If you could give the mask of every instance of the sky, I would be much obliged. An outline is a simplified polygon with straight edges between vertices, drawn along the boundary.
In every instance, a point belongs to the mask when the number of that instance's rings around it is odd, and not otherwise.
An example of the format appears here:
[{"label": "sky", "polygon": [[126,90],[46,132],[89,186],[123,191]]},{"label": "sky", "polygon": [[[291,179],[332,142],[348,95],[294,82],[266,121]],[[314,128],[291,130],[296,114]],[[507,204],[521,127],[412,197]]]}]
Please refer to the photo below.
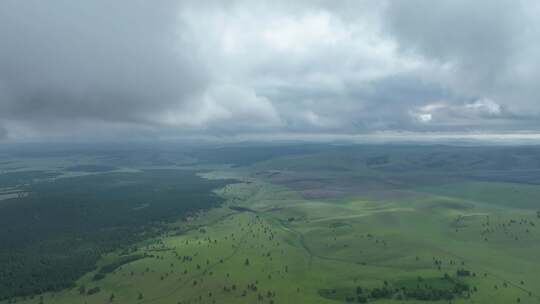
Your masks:
[{"label": "sky", "polygon": [[453,136],[540,135],[540,1],[449,0],[367,1],[281,1],[189,1],[96,0],[88,1],[56,0],[1,0],[0,5],[0,141],[176,139],[187,138],[329,138],[427,135],[431,138]]}]

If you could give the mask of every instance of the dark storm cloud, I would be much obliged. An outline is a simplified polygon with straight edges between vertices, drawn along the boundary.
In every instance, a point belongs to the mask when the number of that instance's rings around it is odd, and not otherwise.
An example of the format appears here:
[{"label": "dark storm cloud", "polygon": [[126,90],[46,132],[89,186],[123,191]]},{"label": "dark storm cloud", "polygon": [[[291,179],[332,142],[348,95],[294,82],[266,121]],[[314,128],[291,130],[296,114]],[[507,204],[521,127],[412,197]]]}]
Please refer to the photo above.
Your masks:
[{"label": "dark storm cloud", "polygon": [[388,25],[391,34],[399,41],[400,47],[417,51],[428,58],[438,60],[442,62],[457,62],[461,68],[469,69],[473,72],[480,72],[488,74],[506,65],[516,45],[513,41],[519,28],[518,21],[521,9],[519,1],[467,1],[463,0],[434,2],[426,0],[415,0],[411,1],[390,1],[387,11]]},{"label": "dark storm cloud", "polygon": [[433,1],[423,0],[401,1],[243,1],[68,1],[6,0],[0,2],[0,119],[3,137],[41,139],[51,136],[70,137],[91,137],[114,136],[143,137],[197,135],[236,136],[244,133],[361,134],[377,132],[540,132],[540,87],[536,83],[540,76],[539,5],[531,1]]},{"label": "dark storm cloud", "polygon": [[7,138],[7,131],[4,127],[0,125],[0,140],[2,140],[6,138]]},{"label": "dark storm cloud", "polygon": [[499,102],[514,106],[520,111],[531,111],[538,112],[537,101],[539,91],[529,82],[538,75],[536,71],[540,65],[540,45],[536,37],[540,31],[540,23],[537,17],[539,10],[538,4],[532,1],[438,1],[414,0],[412,1],[390,1],[385,12],[385,28],[390,35],[395,38],[401,50],[417,54],[429,60],[448,65],[452,71],[445,83],[457,93],[470,96],[491,96]]},{"label": "dark storm cloud", "polygon": [[181,26],[177,18],[179,6],[173,1],[51,1],[15,1],[8,0],[0,2],[0,37],[2,44],[0,51],[0,88],[3,92],[0,104],[0,115],[5,119],[23,119],[29,121],[46,121],[52,119],[94,119],[114,121],[133,121],[148,120],[154,112],[174,106],[185,98],[202,90],[206,84],[205,73],[193,58],[193,54],[185,51],[189,48],[181,43]]}]

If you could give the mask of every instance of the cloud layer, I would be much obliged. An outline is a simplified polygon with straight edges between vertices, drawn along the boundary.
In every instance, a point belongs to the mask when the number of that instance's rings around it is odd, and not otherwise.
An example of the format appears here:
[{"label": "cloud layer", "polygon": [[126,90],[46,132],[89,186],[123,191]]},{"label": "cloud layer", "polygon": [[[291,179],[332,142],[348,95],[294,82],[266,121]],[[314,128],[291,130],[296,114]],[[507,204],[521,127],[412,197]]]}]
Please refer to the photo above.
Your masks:
[{"label": "cloud layer", "polygon": [[180,137],[184,135],[299,134],[367,134],[377,132],[500,132],[540,132],[540,87],[536,84],[540,76],[540,23],[537,18],[540,6],[531,1],[375,1],[342,1],[335,3],[320,1],[227,1],[72,1],[4,0],[0,5],[0,139],[43,140],[54,138]]}]

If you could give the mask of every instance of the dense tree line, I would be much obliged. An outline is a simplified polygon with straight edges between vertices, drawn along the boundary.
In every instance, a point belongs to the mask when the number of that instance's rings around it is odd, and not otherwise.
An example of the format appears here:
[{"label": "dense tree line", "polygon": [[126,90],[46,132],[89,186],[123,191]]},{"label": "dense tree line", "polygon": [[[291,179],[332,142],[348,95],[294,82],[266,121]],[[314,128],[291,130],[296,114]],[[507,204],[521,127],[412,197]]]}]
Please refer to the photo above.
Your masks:
[{"label": "dense tree line", "polygon": [[141,254],[137,254],[135,255],[123,256],[111,263],[105,265],[100,268],[98,272],[94,275],[93,280],[95,281],[103,279],[105,275],[112,272],[123,265],[127,264],[134,261],[144,258],[145,256]]},{"label": "dense tree line", "polygon": [[354,289],[347,288],[345,289],[325,289],[319,290],[319,294],[323,297],[336,300],[343,300],[346,302],[364,303],[381,299],[387,299],[410,300],[431,301],[450,300],[467,295],[472,290],[467,284],[446,274],[440,281],[446,283],[444,287],[439,284],[432,284],[424,281],[420,277],[417,286],[401,286],[397,285],[393,286],[385,281],[381,287],[369,288],[358,286]]},{"label": "dense tree line", "polygon": [[46,181],[27,185],[25,189],[29,196],[3,201],[0,207],[0,266],[0,300],[17,296],[28,295],[74,287],[74,281],[84,274],[95,269],[95,264],[102,254],[123,248],[129,245],[162,232],[167,222],[219,204],[223,201],[211,191],[231,182],[226,180],[214,181],[200,178],[193,172],[174,170],[151,170],[138,173],[108,173]]}]

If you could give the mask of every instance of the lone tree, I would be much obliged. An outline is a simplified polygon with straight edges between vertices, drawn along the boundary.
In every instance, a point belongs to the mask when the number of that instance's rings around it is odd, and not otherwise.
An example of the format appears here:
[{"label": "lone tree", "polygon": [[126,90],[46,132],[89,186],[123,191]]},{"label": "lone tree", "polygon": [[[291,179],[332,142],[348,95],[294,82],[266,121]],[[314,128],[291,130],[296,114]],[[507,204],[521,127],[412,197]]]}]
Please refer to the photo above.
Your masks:
[{"label": "lone tree", "polygon": [[245,266],[249,266],[249,263],[250,265],[249,259],[246,258],[245,262]]}]

